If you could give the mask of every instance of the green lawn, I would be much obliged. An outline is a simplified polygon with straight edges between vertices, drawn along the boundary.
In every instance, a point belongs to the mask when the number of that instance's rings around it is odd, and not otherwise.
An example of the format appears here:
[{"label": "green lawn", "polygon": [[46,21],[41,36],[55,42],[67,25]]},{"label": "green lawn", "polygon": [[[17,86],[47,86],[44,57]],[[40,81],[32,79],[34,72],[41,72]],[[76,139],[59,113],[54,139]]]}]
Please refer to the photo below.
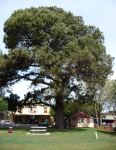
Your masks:
[{"label": "green lawn", "polygon": [[69,130],[61,132],[55,131],[50,131],[50,135],[26,135],[26,132],[28,131],[22,130],[14,130],[12,134],[10,134],[6,131],[8,130],[0,130],[0,150],[115,150],[116,148],[116,135],[113,134],[109,132],[106,132],[98,131],[98,135],[99,139],[95,139],[95,129],[76,129],[72,130]]}]

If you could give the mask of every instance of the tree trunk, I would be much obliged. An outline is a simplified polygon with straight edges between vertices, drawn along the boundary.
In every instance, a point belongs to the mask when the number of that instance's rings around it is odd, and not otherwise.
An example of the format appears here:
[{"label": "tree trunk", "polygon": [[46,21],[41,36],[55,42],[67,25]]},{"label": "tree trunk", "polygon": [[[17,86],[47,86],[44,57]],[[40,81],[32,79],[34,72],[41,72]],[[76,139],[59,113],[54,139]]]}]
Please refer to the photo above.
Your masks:
[{"label": "tree trunk", "polygon": [[63,106],[63,99],[61,97],[58,99],[56,99],[56,104],[55,117],[55,125],[56,129],[61,130],[64,128],[64,122],[63,109],[64,109]]},{"label": "tree trunk", "polygon": [[97,104],[95,102],[95,107],[96,119],[97,127],[99,127],[99,120],[98,113]]}]

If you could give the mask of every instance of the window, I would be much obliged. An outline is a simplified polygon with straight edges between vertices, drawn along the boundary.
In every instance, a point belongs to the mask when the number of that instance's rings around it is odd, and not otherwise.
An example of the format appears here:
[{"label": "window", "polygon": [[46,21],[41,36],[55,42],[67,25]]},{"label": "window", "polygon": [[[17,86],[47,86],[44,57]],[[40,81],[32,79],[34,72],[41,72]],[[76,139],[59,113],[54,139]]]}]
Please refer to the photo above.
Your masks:
[{"label": "window", "polygon": [[44,109],[44,113],[47,113],[47,107],[45,105]]},{"label": "window", "polygon": [[90,123],[90,118],[87,118],[87,123]]},{"label": "window", "polygon": [[84,123],[84,118],[79,118],[78,121],[78,123]]},{"label": "window", "polygon": [[30,113],[36,113],[36,107],[31,107],[30,109]]}]

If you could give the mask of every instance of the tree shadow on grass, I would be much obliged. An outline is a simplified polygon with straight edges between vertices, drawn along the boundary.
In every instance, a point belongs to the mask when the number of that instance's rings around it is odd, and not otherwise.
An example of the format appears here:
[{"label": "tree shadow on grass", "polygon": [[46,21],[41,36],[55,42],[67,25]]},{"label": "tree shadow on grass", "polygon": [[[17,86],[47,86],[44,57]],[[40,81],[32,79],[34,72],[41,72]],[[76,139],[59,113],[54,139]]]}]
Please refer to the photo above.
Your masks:
[{"label": "tree shadow on grass", "polygon": [[[12,130],[15,131],[25,131],[23,132],[29,131],[30,128],[21,128],[13,127]],[[7,131],[9,130],[9,127],[4,127],[0,128],[0,130]]]},{"label": "tree shadow on grass", "polygon": [[[80,132],[88,130],[86,129],[88,128],[70,128],[59,130],[58,130],[54,128],[48,128],[47,131],[52,133],[61,132]],[[21,131],[26,132],[30,130],[30,128],[18,127],[13,127],[13,129],[11,130],[16,131]],[[6,128],[0,128],[0,130],[4,130],[8,131],[9,128],[8,127]]]},{"label": "tree shadow on grass", "polygon": [[50,129],[48,129],[48,131],[53,133],[56,132],[80,132],[88,130],[85,128],[71,128],[59,130],[52,128]]},{"label": "tree shadow on grass", "polygon": [[110,131],[97,130],[97,132],[109,135],[113,137],[116,136],[116,132]]}]

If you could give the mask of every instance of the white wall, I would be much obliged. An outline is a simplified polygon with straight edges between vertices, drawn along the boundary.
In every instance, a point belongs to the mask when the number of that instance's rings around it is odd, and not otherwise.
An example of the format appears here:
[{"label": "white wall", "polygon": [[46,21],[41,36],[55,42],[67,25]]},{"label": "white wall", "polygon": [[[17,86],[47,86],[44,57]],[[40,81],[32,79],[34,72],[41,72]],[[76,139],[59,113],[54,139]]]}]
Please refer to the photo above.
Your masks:
[{"label": "white wall", "polygon": [[90,122],[88,124],[87,119],[88,118],[84,118],[84,122],[77,122],[77,127],[89,127],[94,128],[94,119],[92,118],[90,118]]},{"label": "white wall", "polygon": [[[29,107],[24,107],[21,112],[20,114],[17,110],[17,112],[15,114],[19,115],[18,114],[33,115],[49,115],[50,113],[50,107],[39,105],[37,106],[35,106],[31,108]],[[47,109],[47,113],[44,113],[44,107],[48,108]]]}]

